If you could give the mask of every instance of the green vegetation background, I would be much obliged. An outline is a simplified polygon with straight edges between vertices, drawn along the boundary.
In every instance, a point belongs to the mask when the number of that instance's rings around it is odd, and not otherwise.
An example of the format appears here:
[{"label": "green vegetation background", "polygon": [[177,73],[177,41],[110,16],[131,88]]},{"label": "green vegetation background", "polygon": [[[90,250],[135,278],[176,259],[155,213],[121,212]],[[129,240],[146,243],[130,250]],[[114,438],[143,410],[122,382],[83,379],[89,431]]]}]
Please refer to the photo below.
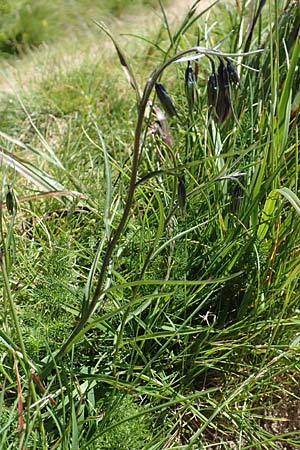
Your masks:
[{"label": "green vegetation background", "polygon": [[[165,2],[99,1],[1,1],[1,103],[0,107],[1,183],[1,271],[0,449],[158,450],[163,449],[300,449],[299,422],[299,230],[299,31],[300,15],[298,2],[236,2],[236,9],[221,1],[205,15],[193,9],[174,23]],[[241,78],[239,87],[230,86],[231,113],[222,124],[207,105],[207,80],[214,66],[207,57],[191,64],[198,73],[197,86],[185,86],[186,62],[171,64],[162,74],[161,80],[172,98],[177,111],[175,117],[165,117],[162,104],[151,94],[157,108],[144,121],[137,185],[128,220],[106,268],[105,293],[79,333],[66,349],[65,343],[91,303],[106,252],[117,229],[126,205],[138,112],[137,94],[128,82],[120,65],[143,88],[153,70],[178,51],[197,45],[230,53]],[[112,42],[91,19],[108,23],[119,44],[119,57]],[[240,52],[264,50],[242,58]],[[194,103],[187,97],[190,87],[194,94]],[[216,68],[221,61],[212,55]]]}]

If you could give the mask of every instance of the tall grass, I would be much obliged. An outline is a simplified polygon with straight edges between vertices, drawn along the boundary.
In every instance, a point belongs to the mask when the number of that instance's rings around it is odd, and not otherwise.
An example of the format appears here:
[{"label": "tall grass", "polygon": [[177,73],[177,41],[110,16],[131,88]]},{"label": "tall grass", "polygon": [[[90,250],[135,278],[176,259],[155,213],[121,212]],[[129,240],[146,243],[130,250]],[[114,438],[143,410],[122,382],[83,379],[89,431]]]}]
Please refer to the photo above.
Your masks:
[{"label": "tall grass", "polygon": [[[300,448],[300,438],[297,424],[299,365],[299,201],[298,184],[299,11],[296,3],[272,2],[238,2],[234,14],[224,3],[209,9],[209,15],[197,11],[198,0],[175,30],[169,22],[167,12],[160,1],[163,28],[157,38],[144,39],[146,67],[124,52],[119,39],[100,22],[98,27],[111,39],[116,51],[114,63],[120,63],[129,82],[125,100],[117,100],[117,91],[120,74],[106,64],[103,70],[103,94],[88,73],[71,79],[82,95],[73,97],[75,108],[55,109],[50,101],[46,105],[63,131],[59,147],[53,138],[54,127],[41,116],[36,119],[21,100],[20,127],[27,139],[13,137],[8,126],[1,134],[3,178],[1,213],[3,296],[2,331],[0,440],[2,448],[101,449],[245,449]],[[55,105],[69,101],[50,79],[48,87],[57,95]],[[35,91],[36,107],[43,111],[43,85]],[[221,29],[214,20],[222,11],[224,19]],[[23,124],[30,124],[30,130],[22,130]]]}]

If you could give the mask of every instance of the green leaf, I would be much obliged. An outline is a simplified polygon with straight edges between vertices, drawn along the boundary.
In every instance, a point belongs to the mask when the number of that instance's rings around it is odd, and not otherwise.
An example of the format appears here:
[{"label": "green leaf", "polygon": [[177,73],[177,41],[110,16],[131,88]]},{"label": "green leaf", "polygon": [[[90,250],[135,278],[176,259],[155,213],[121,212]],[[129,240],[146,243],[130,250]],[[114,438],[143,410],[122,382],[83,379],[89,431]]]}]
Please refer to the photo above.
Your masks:
[{"label": "green leaf", "polygon": [[63,184],[61,184],[50,175],[28,162],[25,161],[8,151],[2,148],[0,150],[0,159],[7,165],[11,167],[18,172],[37,187],[43,191],[56,190],[64,190]]},{"label": "green leaf", "polygon": [[294,77],[296,72],[298,68],[299,60],[300,49],[299,40],[299,35],[295,41],[295,42],[291,59],[289,63],[288,71],[285,80],[283,89],[280,98],[278,108],[278,118],[279,128],[278,141],[281,146],[281,150],[283,150],[288,138],[290,118],[291,111],[292,97],[292,89]]},{"label": "green leaf", "polygon": [[95,24],[110,38],[114,45],[119,58],[120,63],[130,84],[132,87],[136,92],[138,100],[140,100],[142,95],[139,87],[137,83],[132,69],[123,51],[115,38],[110,31],[103,22],[100,22],[94,21]]},{"label": "green leaf", "polygon": [[286,198],[291,204],[299,215],[300,213],[300,200],[298,196],[292,191],[288,188],[284,187],[284,188],[277,189],[277,193],[278,192]]},{"label": "green leaf", "polygon": [[276,190],[272,190],[269,194],[265,202],[265,204],[262,212],[261,221],[260,225],[259,225],[257,234],[259,239],[263,240],[265,238],[270,227],[273,222],[275,209],[279,196]]}]

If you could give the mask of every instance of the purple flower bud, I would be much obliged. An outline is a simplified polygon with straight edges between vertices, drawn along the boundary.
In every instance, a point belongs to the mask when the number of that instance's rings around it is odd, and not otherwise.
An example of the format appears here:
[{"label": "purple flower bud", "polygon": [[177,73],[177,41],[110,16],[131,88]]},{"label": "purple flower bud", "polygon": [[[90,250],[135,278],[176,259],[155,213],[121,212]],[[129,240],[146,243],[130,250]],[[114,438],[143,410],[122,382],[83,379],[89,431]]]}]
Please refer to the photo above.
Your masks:
[{"label": "purple flower bud", "polygon": [[197,84],[196,79],[195,73],[194,73],[193,69],[189,63],[185,72],[185,83],[186,95],[190,113],[191,113],[195,102],[195,96]]},{"label": "purple flower bud", "polygon": [[228,117],[230,112],[231,104],[230,100],[229,81],[229,75],[227,69],[222,60],[221,59],[218,69],[218,82],[219,88],[217,101],[216,108],[216,114],[219,120],[222,124]]},{"label": "purple flower bud", "polygon": [[210,108],[214,108],[216,105],[218,94],[218,81],[217,77],[215,73],[212,73],[209,77],[207,85],[207,91],[208,105]]},{"label": "purple flower bud", "polygon": [[158,97],[166,113],[170,116],[178,115],[177,114],[177,113],[174,103],[172,99],[169,95],[164,87],[161,83],[157,82],[156,84],[155,82],[155,89]]},{"label": "purple flower bud", "polygon": [[8,191],[6,195],[6,204],[8,212],[12,215],[15,211],[16,213],[16,201],[15,196],[9,185],[8,186]]},{"label": "purple flower bud", "polygon": [[218,68],[218,81],[221,88],[228,88],[229,86],[229,75],[226,67],[223,62],[221,60]]},{"label": "purple flower bud", "polygon": [[243,196],[243,190],[240,184],[236,184],[232,193],[231,206],[231,212],[234,213],[238,213],[241,205],[241,203]]},{"label": "purple flower bud", "polygon": [[180,175],[178,181],[178,203],[182,211],[185,212],[186,202],[186,191],[185,180],[183,175]]},{"label": "purple flower bud", "polygon": [[224,89],[225,88],[220,88],[219,91],[216,107],[216,114],[220,122],[223,123],[228,117],[230,113],[231,105],[229,91]]},{"label": "purple flower bud", "polygon": [[238,85],[239,85],[239,78],[234,66],[232,62],[228,60],[227,61],[227,70],[229,77],[230,80],[233,84]]}]

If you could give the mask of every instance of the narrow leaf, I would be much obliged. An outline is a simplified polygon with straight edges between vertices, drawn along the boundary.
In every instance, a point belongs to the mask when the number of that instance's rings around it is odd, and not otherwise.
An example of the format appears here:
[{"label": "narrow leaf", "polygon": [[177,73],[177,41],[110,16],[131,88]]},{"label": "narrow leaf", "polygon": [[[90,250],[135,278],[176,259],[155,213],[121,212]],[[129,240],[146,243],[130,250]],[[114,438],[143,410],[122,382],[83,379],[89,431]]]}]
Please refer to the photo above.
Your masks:
[{"label": "narrow leaf", "polygon": [[284,187],[285,188],[277,189],[277,193],[278,192],[286,198],[291,204],[294,207],[298,214],[300,214],[300,200],[298,196],[292,191],[288,188]]},{"label": "narrow leaf", "polygon": [[264,239],[273,221],[275,208],[279,197],[278,193],[276,190],[272,190],[269,194],[265,202],[265,204],[262,213],[261,220],[261,224],[259,225],[257,234],[259,239]]},{"label": "narrow leaf", "polygon": [[27,162],[23,161],[15,155],[2,148],[0,151],[0,161],[2,160],[3,162],[14,169],[40,189],[45,191],[52,190],[64,190],[64,188],[61,184],[48,174],[40,169]]},{"label": "narrow leaf", "polygon": [[299,61],[299,56],[300,48],[299,37],[297,37],[294,47],[291,59],[289,64],[289,68],[286,76],[283,89],[280,97],[278,109],[278,116],[279,130],[278,141],[283,149],[287,141],[288,137],[289,125],[291,112],[292,96],[292,89],[294,77],[298,67]]},{"label": "narrow leaf", "polygon": [[123,51],[115,38],[103,22],[100,22],[94,21],[95,24],[110,38],[113,43],[119,58],[121,64],[127,78],[129,82],[132,87],[136,92],[138,100],[139,102],[141,99],[142,95],[139,87],[137,83],[132,69],[128,61],[127,60]]}]

